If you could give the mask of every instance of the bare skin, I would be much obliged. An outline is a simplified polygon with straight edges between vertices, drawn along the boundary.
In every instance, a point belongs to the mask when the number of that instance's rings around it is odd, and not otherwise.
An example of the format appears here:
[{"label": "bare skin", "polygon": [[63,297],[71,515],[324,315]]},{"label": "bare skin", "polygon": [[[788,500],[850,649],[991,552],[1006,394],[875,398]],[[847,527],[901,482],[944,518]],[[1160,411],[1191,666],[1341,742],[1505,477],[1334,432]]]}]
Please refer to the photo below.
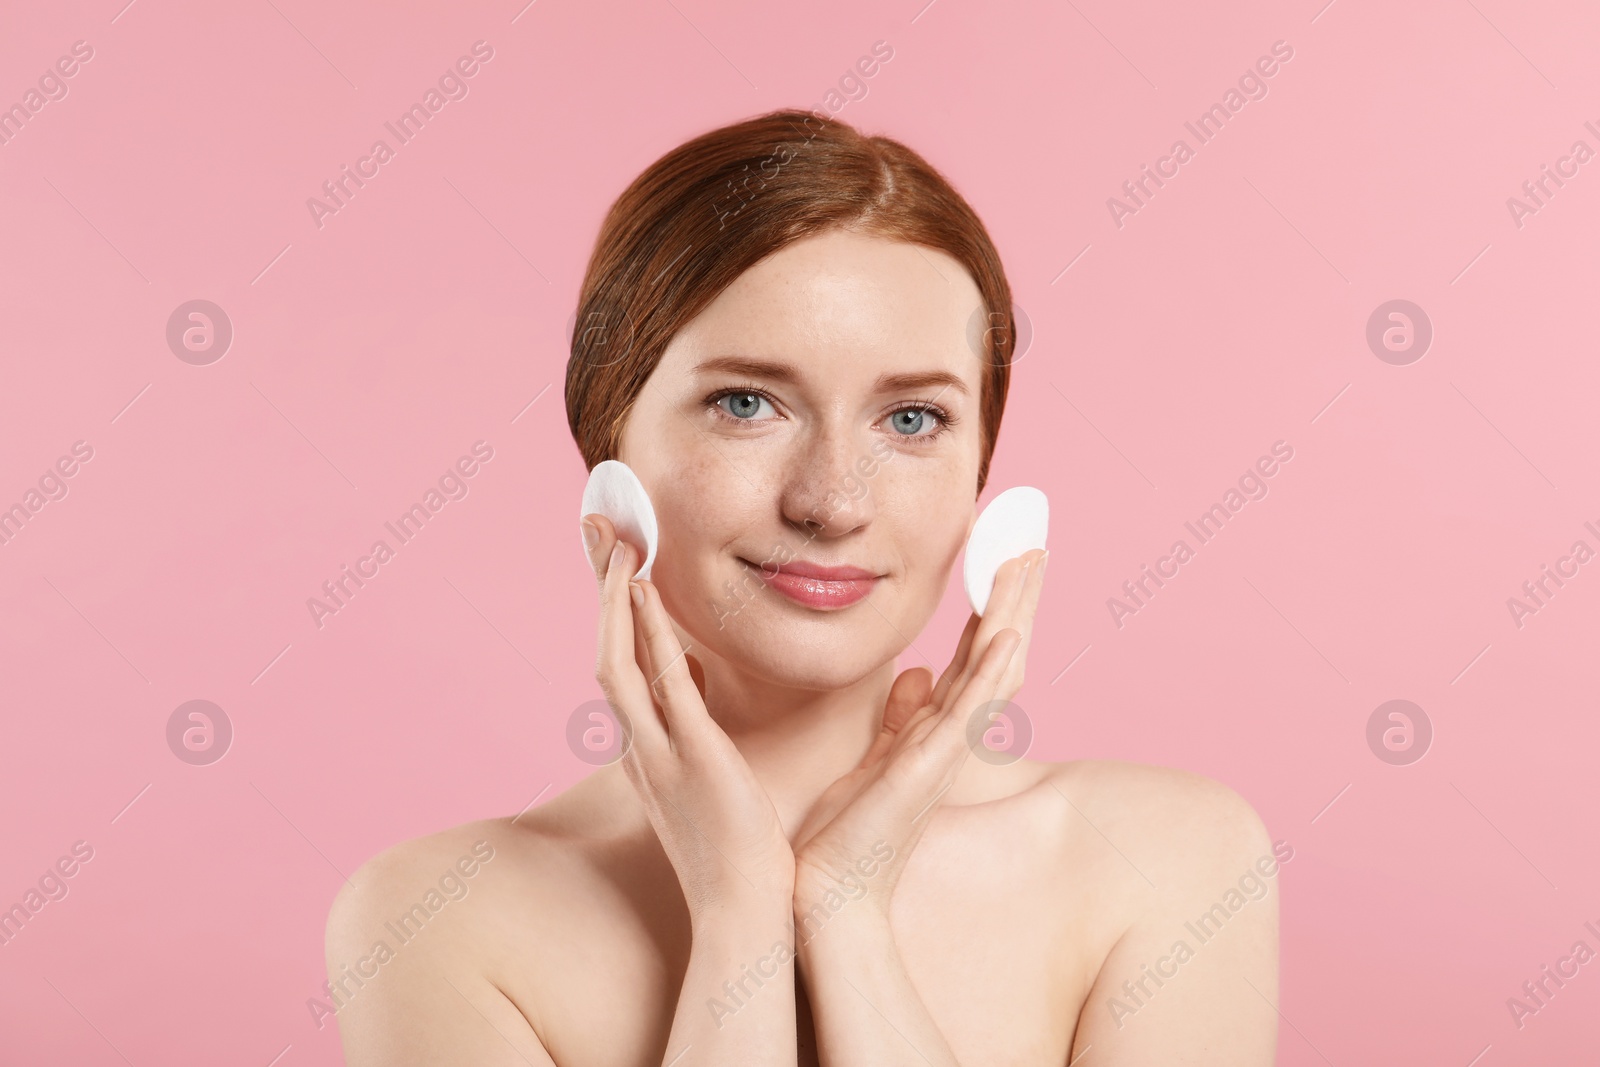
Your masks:
[{"label": "bare skin", "polygon": [[[1187,772],[1109,761],[993,763],[971,755],[966,724],[1019,693],[1048,560],[1034,551],[1003,566],[984,617],[973,616],[948,662],[896,672],[896,656],[925,660],[915,640],[939,602],[976,515],[981,369],[965,338],[978,289],[944,253],[854,232],[834,231],[794,243],[750,269],[675,337],[626,420],[619,454],[651,491],[662,529],[654,581],[632,580],[642,560],[603,517],[590,516],[600,612],[596,677],[631,741],[625,756],[535,809],[405,842],[367,863],[335,902],[328,926],[328,961],[348,1063],[370,1065],[802,1064],[1265,1065],[1273,1062],[1277,1013],[1277,904],[1272,843],[1252,807],[1224,785]],[[867,598],[821,609],[788,598],[751,574],[793,560],[865,568],[877,577]],[[1023,702],[1035,721],[1054,712],[1043,695]],[[726,356],[783,366],[707,367]],[[413,928],[394,924],[421,902]]]}]

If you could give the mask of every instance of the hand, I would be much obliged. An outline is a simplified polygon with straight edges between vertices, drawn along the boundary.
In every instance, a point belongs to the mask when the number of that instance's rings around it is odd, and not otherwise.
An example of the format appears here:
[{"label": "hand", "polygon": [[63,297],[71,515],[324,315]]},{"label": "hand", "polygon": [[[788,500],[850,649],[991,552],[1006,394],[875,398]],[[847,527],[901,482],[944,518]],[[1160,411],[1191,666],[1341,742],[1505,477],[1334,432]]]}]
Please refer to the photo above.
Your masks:
[{"label": "hand", "polygon": [[967,734],[969,718],[992,701],[1010,701],[1024,682],[1025,657],[1042,585],[1046,553],[1035,550],[1002,564],[984,616],[971,615],[951,662],[936,685],[926,668],[912,668],[897,676],[887,700],[881,730],[858,766],[824,791],[795,837],[796,881],[794,904],[798,923],[830,890],[851,899],[850,908],[857,908],[858,884],[867,885],[865,915],[886,921],[890,897],[907,860],[930,820],[924,816],[951,785],[969,753]]},{"label": "hand", "polygon": [[601,514],[584,516],[599,534],[588,551],[599,581],[602,604],[596,677],[628,740],[621,762],[678,877],[693,920],[726,915],[729,906],[771,907],[781,913],[793,896],[794,857],[773,804],[726,733],[711,719],[703,701],[704,673],[680,645],[655,586],[647,580],[629,580],[643,560],[637,549],[618,538],[613,524]]}]

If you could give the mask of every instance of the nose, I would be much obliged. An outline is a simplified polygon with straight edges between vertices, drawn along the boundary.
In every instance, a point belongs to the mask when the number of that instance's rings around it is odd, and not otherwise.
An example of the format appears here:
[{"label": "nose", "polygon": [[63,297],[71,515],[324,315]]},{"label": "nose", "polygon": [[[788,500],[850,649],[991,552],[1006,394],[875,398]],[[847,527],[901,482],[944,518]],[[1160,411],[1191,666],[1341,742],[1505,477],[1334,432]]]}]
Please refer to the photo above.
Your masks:
[{"label": "nose", "polygon": [[785,520],[809,539],[817,537],[838,538],[865,527],[875,514],[875,497],[865,471],[876,472],[867,441],[841,429],[818,432],[798,442],[796,452],[787,465],[781,505]]}]

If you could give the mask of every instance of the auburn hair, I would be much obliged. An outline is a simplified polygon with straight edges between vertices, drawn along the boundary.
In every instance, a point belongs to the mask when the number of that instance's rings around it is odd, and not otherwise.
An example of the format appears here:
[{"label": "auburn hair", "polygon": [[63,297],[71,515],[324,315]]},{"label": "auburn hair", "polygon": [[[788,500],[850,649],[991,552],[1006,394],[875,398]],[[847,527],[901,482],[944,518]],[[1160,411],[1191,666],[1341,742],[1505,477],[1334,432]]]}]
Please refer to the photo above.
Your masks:
[{"label": "auburn hair", "polygon": [[583,282],[574,321],[565,390],[569,426],[588,469],[615,455],[625,418],[673,336],[747,269],[790,243],[837,227],[941,250],[963,265],[977,285],[987,316],[968,332],[968,343],[984,364],[980,403],[981,456],[975,495],[984,488],[1007,394],[1015,336],[1010,289],[997,252],[979,217],[943,176],[913,150],[886,136],[865,136],[849,125],[813,112],[783,109],[709,131],[672,149],[643,171],[615,201],[603,222]]}]

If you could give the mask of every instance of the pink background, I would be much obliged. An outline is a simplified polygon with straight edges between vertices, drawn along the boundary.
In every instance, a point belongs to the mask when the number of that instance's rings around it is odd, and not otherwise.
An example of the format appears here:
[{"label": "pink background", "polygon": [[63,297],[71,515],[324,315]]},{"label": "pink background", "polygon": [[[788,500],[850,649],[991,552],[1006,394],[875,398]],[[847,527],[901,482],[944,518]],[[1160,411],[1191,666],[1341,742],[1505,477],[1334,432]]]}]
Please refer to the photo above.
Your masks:
[{"label": "pink background", "polygon": [[[573,527],[585,473],[566,426],[561,396],[568,318],[602,212],[638,170],[691,134],[779,106],[815,106],[876,40],[895,52],[838,117],[906,141],[943,169],[988,223],[1036,335],[1016,374],[988,494],[1030,483],[1051,494],[1055,557],[1023,694],[1040,759],[1117,758],[1194,769],[1238,789],[1296,854],[1282,872],[1281,1064],[1570,1064],[1597,1046],[1600,963],[1590,964],[1519,1030],[1505,1002],[1600,922],[1595,701],[1600,562],[1591,562],[1519,629],[1505,602],[1600,521],[1594,344],[1600,161],[1591,161],[1519,228],[1505,202],[1600,124],[1600,15],[1583,3],[1112,4],[828,3],[762,13],[731,2],[406,4],[100,2],[13,6],[0,33],[0,105],[16,101],[79,39],[95,54],[0,152],[0,505],[10,506],[79,439],[95,454],[0,552],[1,904],[10,905],[80,839],[95,855],[0,954],[0,1058],[8,1063],[339,1064],[336,1027],[315,1028],[305,1003],[321,983],[323,920],[341,878],[390,843],[550,797],[588,772],[563,741],[567,714],[593,697],[593,591]],[[319,630],[305,604],[480,439],[495,455],[422,533]],[[481,38],[495,53],[432,122],[320,229],[305,204]],[[1121,629],[1105,605],[1279,439],[1295,457]],[[164,340],[172,310],[199,297],[221,305],[236,329],[230,351],[208,367],[179,361]],[[193,767],[167,748],[167,718],[193,698],[220,704],[236,732],[225,759]],[[1368,716],[1396,697],[1420,704],[1436,732],[1425,759],[1394,767],[1367,747]],[[1391,366],[1366,346],[1367,317],[1392,298],[1420,304],[1436,334],[1419,362]],[[1184,129],[1280,39],[1295,52],[1215,140],[1202,146]],[[1197,154],[1119,229],[1106,202],[1182,136]],[[957,581],[917,646],[943,666],[966,609]]]}]

